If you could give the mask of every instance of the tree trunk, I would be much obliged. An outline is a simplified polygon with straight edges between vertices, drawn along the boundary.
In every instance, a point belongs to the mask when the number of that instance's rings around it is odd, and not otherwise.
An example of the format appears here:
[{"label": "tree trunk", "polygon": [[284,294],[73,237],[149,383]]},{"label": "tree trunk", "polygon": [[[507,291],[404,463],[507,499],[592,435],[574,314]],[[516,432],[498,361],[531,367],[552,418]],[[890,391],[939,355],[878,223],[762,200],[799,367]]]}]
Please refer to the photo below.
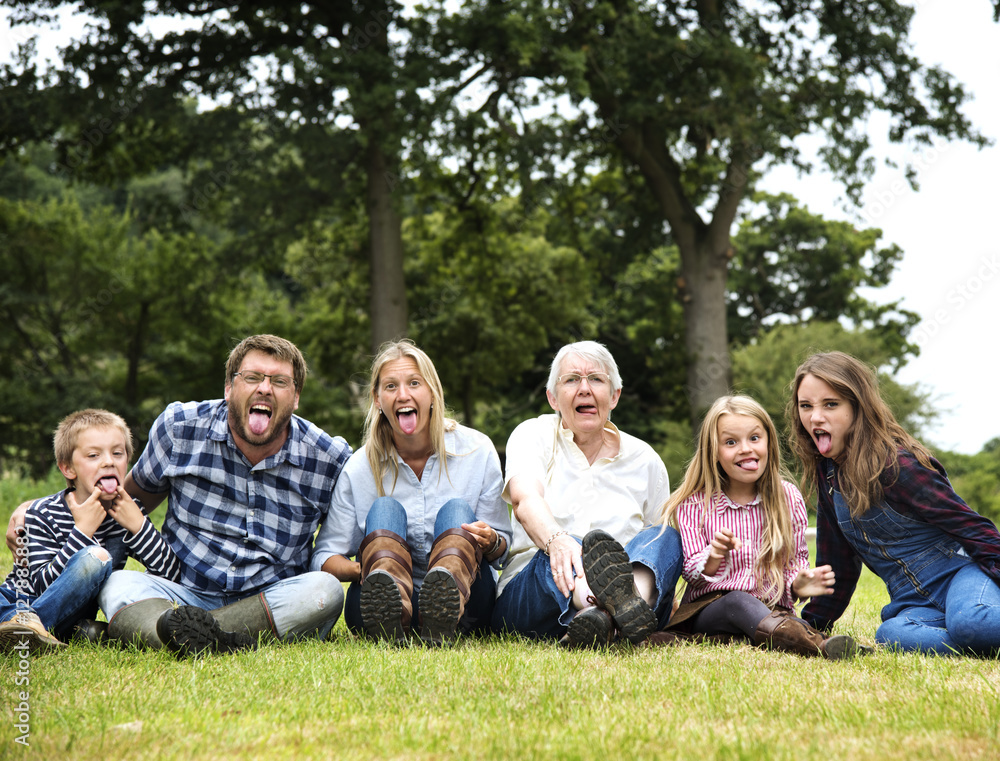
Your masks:
[{"label": "tree trunk", "polygon": [[696,431],[704,413],[718,397],[728,393],[731,385],[731,372],[726,319],[726,278],[731,249],[727,247],[720,251],[710,238],[700,236],[694,245],[688,244],[681,247],[681,265],[682,279],[680,291],[685,319],[685,346],[689,355],[688,372],[688,394],[692,425]]},{"label": "tree trunk", "polygon": [[366,158],[367,178],[367,207],[370,229],[370,306],[373,354],[383,342],[404,337],[407,331],[407,312],[405,283],[403,271],[403,252],[400,217],[393,204],[392,191],[395,181],[377,138],[373,135],[370,140]]}]

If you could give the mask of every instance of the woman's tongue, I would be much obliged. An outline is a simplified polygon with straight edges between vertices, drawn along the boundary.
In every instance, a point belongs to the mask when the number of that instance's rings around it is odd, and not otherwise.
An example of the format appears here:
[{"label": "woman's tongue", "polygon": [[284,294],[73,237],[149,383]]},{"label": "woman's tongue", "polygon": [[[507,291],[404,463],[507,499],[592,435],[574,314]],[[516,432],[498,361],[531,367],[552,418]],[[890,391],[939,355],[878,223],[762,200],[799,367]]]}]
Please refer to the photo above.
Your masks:
[{"label": "woman's tongue", "polygon": [[397,418],[399,422],[400,428],[404,434],[409,435],[413,434],[417,426],[417,415],[415,411],[411,410],[397,412]]},{"label": "woman's tongue", "polygon": [[832,438],[830,434],[823,432],[816,432],[814,436],[817,448],[821,455],[827,455],[832,448]]},{"label": "woman's tongue", "polygon": [[262,411],[251,411],[249,414],[249,427],[252,433],[256,435],[262,435],[267,429],[271,415]]}]

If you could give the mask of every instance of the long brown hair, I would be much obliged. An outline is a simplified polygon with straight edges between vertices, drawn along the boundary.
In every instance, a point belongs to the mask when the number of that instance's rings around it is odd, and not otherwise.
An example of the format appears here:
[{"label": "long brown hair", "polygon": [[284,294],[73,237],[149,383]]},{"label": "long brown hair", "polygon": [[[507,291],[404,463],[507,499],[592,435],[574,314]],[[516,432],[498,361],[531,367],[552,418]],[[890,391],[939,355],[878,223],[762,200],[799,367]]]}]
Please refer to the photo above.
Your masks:
[{"label": "long brown hair", "polygon": [[726,396],[718,398],[707,413],[700,427],[696,452],[689,464],[682,484],[671,496],[662,511],[661,521],[678,528],[677,511],[683,502],[699,492],[703,493],[702,514],[710,510],[715,499],[724,492],[729,480],[718,459],[719,445],[718,423],[722,416],[727,414],[751,417],[760,423],[767,436],[767,465],[756,483],[764,516],[763,528],[755,566],[758,588],[768,605],[777,605],[784,593],[786,568],[794,554],[791,513],[782,482],[784,476],[777,430],[768,413],[758,402],[747,396]]},{"label": "long brown hair", "polygon": [[843,458],[839,464],[839,483],[853,517],[862,515],[883,498],[882,474],[887,471],[891,474],[890,484],[899,476],[898,448],[910,450],[924,467],[931,468],[930,452],[902,428],[881,396],[877,374],[873,367],[846,353],[836,351],[815,354],[800,365],[791,384],[791,393],[786,411],[790,426],[789,445],[804,466],[804,479],[814,489],[820,488],[817,479],[817,465],[823,458],[801,421],[798,408],[798,390],[805,376],[811,375],[827,384],[853,408],[854,421],[845,437]]},{"label": "long brown hair", "polygon": [[370,376],[368,392],[368,404],[364,440],[367,457],[376,483],[379,496],[385,496],[383,484],[384,477],[388,471],[392,472],[392,490],[398,477],[397,451],[393,441],[391,424],[375,403],[377,398],[382,369],[390,362],[407,358],[413,360],[431,392],[432,400],[430,412],[429,431],[433,450],[440,458],[443,472],[447,475],[447,454],[445,450],[445,432],[454,430],[458,424],[453,419],[445,418],[445,406],[441,381],[431,359],[409,339],[384,343],[373,361]]}]

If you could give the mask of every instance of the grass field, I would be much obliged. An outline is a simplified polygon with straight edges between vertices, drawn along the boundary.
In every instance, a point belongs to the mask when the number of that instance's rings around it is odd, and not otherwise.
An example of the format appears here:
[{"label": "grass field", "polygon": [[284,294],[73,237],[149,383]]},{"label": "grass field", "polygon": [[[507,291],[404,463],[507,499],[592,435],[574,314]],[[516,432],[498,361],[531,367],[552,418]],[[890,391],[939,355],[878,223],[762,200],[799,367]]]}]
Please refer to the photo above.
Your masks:
[{"label": "grass field", "polygon": [[[352,638],[340,621],[330,641],[268,645],[253,653],[180,661],[165,652],[107,649],[77,643],[57,654],[32,659],[23,670],[18,658],[0,658],[0,758],[89,759],[246,759],[305,758],[384,759],[878,759],[1000,759],[1000,660],[940,658],[882,652],[841,663],[757,650],[747,645],[687,645],[649,650],[627,647],[601,652],[562,651],[554,645],[502,638],[462,642],[449,649],[397,648]],[[886,596],[879,580],[867,573],[839,629],[870,643]],[[27,495],[50,493],[60,486],[0,483],[0,518],[5,526],[11,508]],[[16,742],[22,702],[28,704],[28,748]],[[0,549],[0,565],[9,570],[10,555]]]}]

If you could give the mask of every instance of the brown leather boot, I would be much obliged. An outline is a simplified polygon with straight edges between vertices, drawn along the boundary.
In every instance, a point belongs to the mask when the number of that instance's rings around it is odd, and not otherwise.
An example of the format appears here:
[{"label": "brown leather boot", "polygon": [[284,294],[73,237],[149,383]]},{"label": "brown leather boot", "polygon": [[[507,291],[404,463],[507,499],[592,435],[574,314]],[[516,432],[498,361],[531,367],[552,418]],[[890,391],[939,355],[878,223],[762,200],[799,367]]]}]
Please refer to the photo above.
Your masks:
[{"label": "brown leather boot", "polygon": [[412,615],[412,597],[413,587],[411,550],[404,538],[389,530],[376,530],[366,536],[359,550],[362,568],[361,573],[360,607],[363,628],[369,636],[397,642],[403,642],[409,634]]},{"label": "brown leather boot", "polygon": [[430,553],[429,570],[422,585],[420,600],[420,614],[423,638],[431,643],[439,644],[454,637],[469,598],[472,584],[479,572],[482,551],[472,534],[459,527],[443,531],[435,540]]},{"label": "brown leather boot", "polygon": [[807,656],[821,656],[828,659],[842,659],[855,655],[858,651],[858,646],[852,638],[846,635],[838,635],[828,638],[801,619],[782,611],[773,611],[759,623],[756,630],[754,644],[759,647],[768,647]]}]

